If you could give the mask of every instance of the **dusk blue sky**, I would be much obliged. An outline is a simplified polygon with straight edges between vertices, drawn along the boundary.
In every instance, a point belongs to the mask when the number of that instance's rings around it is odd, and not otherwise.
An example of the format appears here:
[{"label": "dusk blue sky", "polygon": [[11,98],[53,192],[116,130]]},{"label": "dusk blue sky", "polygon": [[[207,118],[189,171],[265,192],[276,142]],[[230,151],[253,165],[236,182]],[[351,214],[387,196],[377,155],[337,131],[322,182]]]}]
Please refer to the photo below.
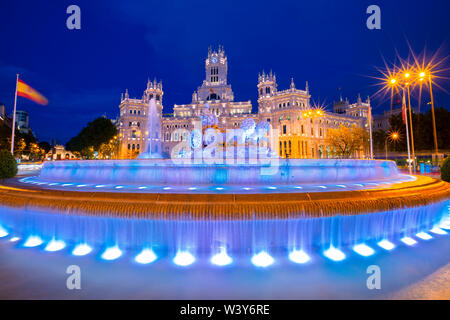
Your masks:
[{"label": "dusk blue sky", "polygon": [[[235,101],[252,100],[254,113],[257,108],[257,72],[273,70],[276,74],[280,90],[287,88],[292,76],[297,87],[303,88],[308,80],[313,100],[332,107],[333,100],[338,100],[341,88],[342,96],[354,101],[358,93],[364,98],[377,92],[376,80],[370,77],[379,75],[375,67],[383,67],[383,57],[389,62],[395,61],[396,49],[401,56],[408,57],[408,41],[417,53],[425,47],[430,53],[440,49],[441,57],[449,54],[450,20],[448,16],[450,6],[448,0],[332,1],[317,0],[311,1],[243,1],[121,1],[117,0],[91,1],[16,1],[8,0],[0,3],[0,100],[12,112],[16,74],[48,98],[50,104],[44,107],[19,97],[17,109],[29,111],[31,126],[41,141],[55,139],[62,144],[78,133],[87,122],[104,114],[111,118],[117,118],[121,92],[128,88],[131,97],[141,97],[148,78],[162,80],[164,92],[164,112],[171,112],[174,104],[190,103],[193,91],[201,84],[204,77],[204,62],[209,46],[223,45],[228,58],[229,74],[228,80],[235,94]],[[381,30],[367,30],[366,25],[366,7],[375,3],[381,7]],[[66,9],[71,3],[81,7],[81,30],[67,30],[66,25]],[[449,94],[436,88],[436,106],[450,106]],[[374,113],[379,113],[390,106],[388,99],[373,98]],[[449,91],[449,81],[442,81],[441,86]]]}]

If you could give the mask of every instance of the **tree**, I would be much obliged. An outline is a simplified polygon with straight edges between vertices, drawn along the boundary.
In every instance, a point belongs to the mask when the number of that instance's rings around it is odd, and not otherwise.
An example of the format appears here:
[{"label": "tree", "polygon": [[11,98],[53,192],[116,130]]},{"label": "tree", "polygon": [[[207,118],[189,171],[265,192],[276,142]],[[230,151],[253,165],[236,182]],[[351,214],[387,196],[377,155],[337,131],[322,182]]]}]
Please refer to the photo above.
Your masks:
[{"label": "tree", "polygon": [[39,147],[43,149],[45,152],[46,153],[50,152],[51,146],[48,142],[44,141],[42,141],[38,143]]},{"label": "tree", "polygon": [[82,157],[81,153],[77,151],[74,151],[73,153],[76,158],[79,159]]},{"label": "tree", "polygon": [[[423,150],[433,150],[434,146],[433,127],[431,109],[425,113],[416,114],[412,113],[414,145],[416,151]],[[450,139],[450,111],[444,108],[436,108],[435,110],[438,147],[440,149],[448,149],[450,146],[448,142]],[[401,136],[406,137],[406,127],[403,121],[401,113],[396,115],[392,115],[389,120],[390,126],[389,131],[394,131],[399,132]],[[407,149],[406,138],[404,138],[395,145],[393,150],[405,152]],[[408,120],[408,128],[411,129]]]},{"label": "tree", "polygon": [[341,125],[338,129],[329,129],[327,136],[328,143],[335,151],[337,157],[344,158],[349,158],[355,155],[358,151],[364,150],[367,146],[368,134],[364,129],[355,126],[349,127]]},{"label": "tree", "polygon": [[10,152],[11,151],[5,150],[0,150],[0,179],[8,178],[12,178],[13,177],[17,174],[17,163],[16,161]]},{"label": "tree", "polygon": [[448,158],[445,158],[441,165],[441,178],[443,181],[450,182],[450,157],[446,157]]},{"label": "tree", "polygon": [[374,150],[384,150],[385,148],[385,140],[387,136],[388,132],[386,132],[383,130],[375,130],[373,133],[373,146]]},{"label": "tree", "polygon": [[105,159],[110,158],[113,152],[113,151],[110,144],[108,143],[102,143],[99,148],[99,154],[100,158]]},{"label": "tree", "polygon": [[24,152],[27,145],[24,138],[20,138],[20,139],[14,141],[14,155],[17,157],[21,157]]},{"label": "tree", "polygon": [[42,158],[45,154],[46,153],[44,149],[40,147],[37,143],[30,143],[29,148],[30,159],[35,160],[41,160]]},{"label": "tree", "polygon": [[66,145],[66,149],[72,151],[72,152],[77,151],[84,155],[89,153],[89,148],[92,147],[93,149],[98,151],[102,143],[107,143],[117,135],[117,129],[114,125],[110,120],[103,117],[100,117],[88,123],[86,127],[82,129],[78,135],[72,138],[68,141]]},{"label": "tree", "polygon": [[93,146],[83,148],[80,152],[81,156],[88,159],[94,159],[95,157],[95,152]]},{"label": "tree", "polygon": [[119,146],[119,140],[115,137],[108,142],[109,143],[104,143],[100,145],[99,150],[99,154],[100,158],[106,159],[110,159],[116,156]]},{"label": "tree", "polygon": [[11,142],[11,127],[10,129],[7,125],[6,126],[4,121],[0,121],[0,150],[10,150]]},{"label": "tree", "polygon": [[[18,147],[21,150],[17,151],[15,150],[15,155],[20,156],[24,154],[28,154],[27,146],[31,143],[36,143],[37,139],[36,138],[31,131],[24,133],[20,132],[16,127],[14,138],[15,144],[15,149]],[[11,128],[6,125],[4,121],[0,121],[0,150],[10,150],[11,144]],[[25,143],[25,146],[22,144]]]}]

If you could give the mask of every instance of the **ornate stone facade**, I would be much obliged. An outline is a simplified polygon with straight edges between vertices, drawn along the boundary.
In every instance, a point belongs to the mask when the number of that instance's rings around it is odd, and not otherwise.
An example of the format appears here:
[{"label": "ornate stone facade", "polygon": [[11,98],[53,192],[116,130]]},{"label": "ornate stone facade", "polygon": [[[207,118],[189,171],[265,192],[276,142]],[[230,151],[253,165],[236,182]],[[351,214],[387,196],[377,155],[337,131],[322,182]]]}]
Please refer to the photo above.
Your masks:
[{"label": "ornate stone facade", "polygon": [[312,105],[307,82],[304,90],[296,89],[293,78],[289,89],[278,91],[276,77],[271,71],[269,74],[263,73],[258,76],[258,112],[253,114],[251,101],[235,102],[231,85],[227,83],[228,62],[223,48],[219,47],[217,51],[209,49],[205,64],[205,79],[193,94],[191,104],[174,105],[173,114],[163,115],[163,107],[162,98],[164,93],[161,82],[149,81],[143,95],[142,99],[130,99],[127,91],[121,99],[118,124],[120,141],[120,154],[122,158],[135,158],[140,152],[145,150],[148,106],[149,99],[155,97],[161,121],[161,132],[156,135],[160,137],[162,144],[162,153],[169,157],[174,146],[188,139],[191,131],[195,128],[201,130],[201,116],[207,112],[214,115],[217,119],[217,127],[224,129],[238,129],[246,118],[252,118],[255,122],[268,121],[277,134],[278,139],[279,153],[280,157],[301,158],[327,158],[332,157],[332,151],[327,144],[327,130],[331,128],[337,128],[341,125],[367,127],[367,117],[370,100],[363,103],[359,97],[357,103],[344,106],[336,112],[328,112]]}]

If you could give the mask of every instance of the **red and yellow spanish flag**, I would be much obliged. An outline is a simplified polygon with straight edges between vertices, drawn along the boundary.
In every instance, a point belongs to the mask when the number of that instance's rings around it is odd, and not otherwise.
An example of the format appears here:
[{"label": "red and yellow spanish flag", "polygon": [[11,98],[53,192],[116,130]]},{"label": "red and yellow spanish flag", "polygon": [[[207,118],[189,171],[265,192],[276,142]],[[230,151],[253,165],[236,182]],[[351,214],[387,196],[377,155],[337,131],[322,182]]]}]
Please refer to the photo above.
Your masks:
[{"label": "red and yellow spanish flag", "polygon": [[41,94],[37,91],[24,82],[22,80],[18,79],[17,86],[17,96],[20,96],[31,100],[37,103],[42,105],[46,105],[48,104],[48,100]]}]

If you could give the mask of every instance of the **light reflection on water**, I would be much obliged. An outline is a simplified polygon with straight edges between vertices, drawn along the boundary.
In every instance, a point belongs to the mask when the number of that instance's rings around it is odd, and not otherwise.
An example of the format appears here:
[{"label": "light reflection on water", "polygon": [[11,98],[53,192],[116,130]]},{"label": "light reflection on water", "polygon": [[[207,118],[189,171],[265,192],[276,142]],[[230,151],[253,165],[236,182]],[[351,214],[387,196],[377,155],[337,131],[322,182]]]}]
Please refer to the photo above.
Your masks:
[{"label": "light reflection on water", "polygon": [[[445,234],[445,230],[436,227],[448,220],[448,201],[425,206],[366,214],[317,218],[269,219],[239,220],[161,220],[95,217],[78,215],[74,212],[66,213],[60,212],[51,213],[30,209],[0,208],[0,225],[4,233],[11,237],[23,239],[28,247],[45,247],[55,250],[55,240],[59,245],[57,249],[61,250],[67,246],[71,250],[82,244],[104,251],[108,248],[119,248],[124,251],[138,252],[145,248],[152,249],[158,257],[169,256],[173,258],[178,252],[188,252],[195,257],[202,256],[211,257],[223,251],[231,257],[250,257],[262,252],[274,255],[288,255],[293,252],[298,251],[308,254],[315,252],[323,252],[335,247],[365,255],[372,255],[374,250],[391,250],[401,242],[409,245],[424,239],[431,232]],[[105,258],[118,258],[122,255],[106,255]],[[36,242],[37,237],[42,240]]]}]

